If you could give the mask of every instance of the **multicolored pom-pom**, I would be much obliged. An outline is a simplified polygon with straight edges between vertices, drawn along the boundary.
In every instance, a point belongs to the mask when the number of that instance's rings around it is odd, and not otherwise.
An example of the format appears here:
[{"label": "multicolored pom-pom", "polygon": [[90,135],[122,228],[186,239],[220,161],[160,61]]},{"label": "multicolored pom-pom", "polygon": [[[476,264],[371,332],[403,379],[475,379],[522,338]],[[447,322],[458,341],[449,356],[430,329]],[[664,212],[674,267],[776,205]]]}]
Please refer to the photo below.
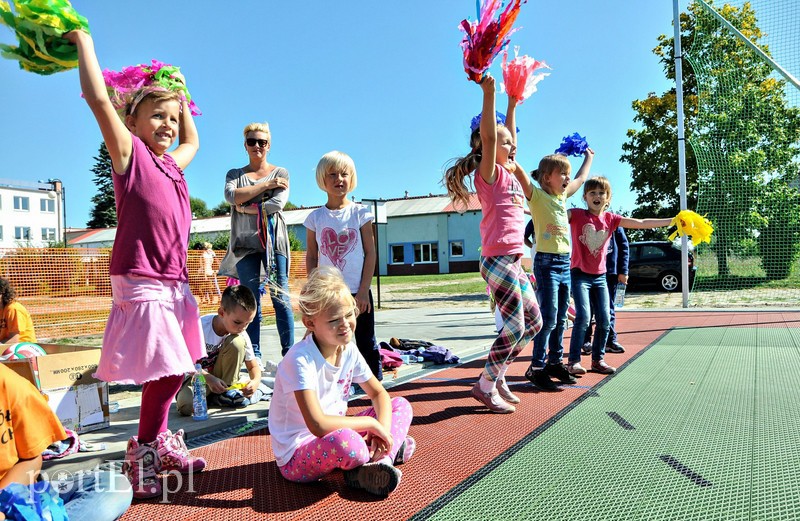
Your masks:
[{"label": "multicolored pom-pom", "polygon": [[574,134],[564,137],[561,144],[558,149],[555,150],[555,153],[570,156],[579,156],[584,154],[588,147],[588,144],[585,138],[576,133],[572,133]]},{"label": "multicolored pom-pom", "polygon": [[514,60],[508,61],[508,51],[505,51],[501,67],[503,72],[503,83],[500,87],[506,92],[508,96],[514,98],[520,104],[537,90],[536,84],[550,74],[545,72],[536,73],[537,70],[544,68],[551,69],[544,61],[538,61],[528,55],[518,56],[519,47],[514,47]]},{"label": "multicolored pom-pom", "polygon": [[178,67],[152,59],[150,65],[141,64],[133,66],[124,67],[121,71],[103,70],[103,76],[110,100],[122,119],[127,108],[141,90],[150,87],[155,90],[162,89],[180,93],[187,101],[192,115],[197,117],[202,113],[192,99],[185,83],[185,79]]},{"label": "multicolored pom-pom", "polygon": [[[478,115],[472,118],[470,126],[471,131],[473,132],[479,128],[482,117],[482,113],[479,113]],[[506,115],[500,112],[496,112],[496,123],[503,125],[506,123]],[[521,132],[517,126],[516,133]]]},{"label": "multicolored pom-pom", "polygon": [[462,20],[460,27],[465,34],[461,43],[464,67],[469,79],[479,84],[483,76],[502,49],[508,45],[510,36],[515,30],[511,28],[518,15],[521,5],[525,0],[511,0],[502,12],[498,13],[502,7],[503,2],[499,0],[481,0],[477,21],[473,22]]},{"label": "multicolored pom-pom", "polygon": [[669,236],[669,240],[673,240],[679,236],[685,236],[690,237],[693,245],[696,246],[702,242],[709,242],[714,229],[712,223],[706,218],[690,210],[682,210],[672,219],[671,226],[677,226],[677,230]]},{"label": "multicolored pom-pom", "polygon": [[77,48],[61,36],[74,29],[89,32],[87,20],[75,11],[67,0],[13,0],[15,15],[7,1],[0,0],[0,22],[14,31],[19,43],[18,48],[0,43],[0,54],[5,58],[18,60],[21,69],[43,75],[48,75],[78,67]]}]

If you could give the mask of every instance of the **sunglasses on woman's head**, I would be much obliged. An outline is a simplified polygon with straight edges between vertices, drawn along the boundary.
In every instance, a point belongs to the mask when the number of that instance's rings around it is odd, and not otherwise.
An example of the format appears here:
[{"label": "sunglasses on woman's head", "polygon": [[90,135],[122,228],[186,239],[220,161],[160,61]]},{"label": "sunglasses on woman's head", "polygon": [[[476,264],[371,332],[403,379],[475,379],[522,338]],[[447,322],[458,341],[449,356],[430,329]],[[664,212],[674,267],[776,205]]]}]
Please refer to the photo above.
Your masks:
[{"label": "sunglasses on woman's head", "polygon": [[251,138],[247,138],[246,141],[247,146],[254,147],[257,145],[262,148],[266,147],[268,144],[268,140],[262,139]]}]

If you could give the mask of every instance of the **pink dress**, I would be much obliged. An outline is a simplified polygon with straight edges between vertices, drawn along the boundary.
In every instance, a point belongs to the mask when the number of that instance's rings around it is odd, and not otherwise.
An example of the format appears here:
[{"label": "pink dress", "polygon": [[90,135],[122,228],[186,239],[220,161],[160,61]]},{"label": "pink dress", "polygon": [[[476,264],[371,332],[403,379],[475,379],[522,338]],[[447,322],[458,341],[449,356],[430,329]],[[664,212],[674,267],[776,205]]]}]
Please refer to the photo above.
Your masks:
[{"label": "pink dress", "polygon": [[95,376],[103,380],[129,384],[140,384],[172,375],[181,375],[194,370],[194,362],[205,354],[198,306],[189,289],[186,261],[191,218],[188,189],[182,172],[171,156],[165,154],[162,159],[157,158],[138,137],[132,135],[133,151],[127,173],[113,175],[117,213],[119,223],[110,264],[113,304],[104,335],[100,361]]}]

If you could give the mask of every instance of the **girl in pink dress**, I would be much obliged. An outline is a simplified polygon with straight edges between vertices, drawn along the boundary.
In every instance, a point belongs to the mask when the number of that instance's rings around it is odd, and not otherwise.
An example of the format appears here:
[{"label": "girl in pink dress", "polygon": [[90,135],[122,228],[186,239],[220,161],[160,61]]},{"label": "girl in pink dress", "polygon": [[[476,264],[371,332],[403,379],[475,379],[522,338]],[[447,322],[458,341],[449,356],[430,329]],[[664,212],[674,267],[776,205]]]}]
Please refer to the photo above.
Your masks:
[{"label": "girl in pink dress", "polygon": [[[138,434],[129,440],[123,470],[133,486],[135,499],[161,495],[161,483],[156,476],[161,469],[195,473],[205,467],[205,461],[190,456],[183,440],[183,431],[171,432],[166,428],[170,405],[181,386],[185,373],[194,372],[194,363],[204,355],[204,348],[197,304],[188,287],[187,253],[191,219],[188,190],[183,171],[198,151],[199,139],[186,99],[179,94],[159,87],[145,87],[135,93],[125,107],[122,119],[109,97],[90,34],[75,30],[64,36],[78,48],[80,82],[84,97],[96,119],[111,158],[118,226],[110,263],[113,304],[104,335],[102,352],[96,376],[106,381],[143,385]],[[177,139],[180,144],[170,153],[166,153]]]}]

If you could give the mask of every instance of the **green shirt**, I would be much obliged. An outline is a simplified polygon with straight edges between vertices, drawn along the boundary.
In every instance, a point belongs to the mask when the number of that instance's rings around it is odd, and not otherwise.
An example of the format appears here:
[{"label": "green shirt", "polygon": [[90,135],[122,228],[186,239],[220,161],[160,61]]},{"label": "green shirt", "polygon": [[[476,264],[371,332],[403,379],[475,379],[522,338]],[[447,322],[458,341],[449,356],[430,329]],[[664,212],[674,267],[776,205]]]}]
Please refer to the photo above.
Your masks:
[{"label": "green shirt", "polygon": [[534,225],[536,248],[536,253],[570,254],[571,248],[569,240],[569,226],[567,214],[565,195],[551,195],[535,185],[532,188],[532,194],[528,203]]}]

